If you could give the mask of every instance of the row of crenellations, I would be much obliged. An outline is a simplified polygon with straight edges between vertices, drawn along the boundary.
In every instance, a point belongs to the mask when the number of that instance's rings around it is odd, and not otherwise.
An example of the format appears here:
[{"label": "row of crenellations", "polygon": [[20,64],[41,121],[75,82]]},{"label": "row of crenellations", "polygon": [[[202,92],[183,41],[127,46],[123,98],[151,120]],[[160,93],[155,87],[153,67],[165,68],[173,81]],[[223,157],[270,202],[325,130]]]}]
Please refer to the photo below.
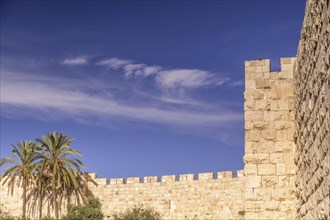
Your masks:
[{"label": "row of crenellations", "polygon": [[157,176],[147,176],[142,178],[140,177],[117,178],[97,178],[97,177],[96,173],[89,173],[89,175],[97,185],[109,185],[126,184],[145,183],[168,182],[175,182],[182,181],[180,182],[191,181],[202,181],[206,180],[225,179],[240,177],[244,176],[243,170],[237,170],[236,177],[232,171],[228,171],[213,173],[215,172],[204,173],[200,173],[196,176],[195,174],[170,175],[166,175],[161,177]]},{"label": "row of crenellations", "polygon": [[[259,60],[245,61],[245,72],[248,73],[271,73],[271,63],[270,59],[257,59]],[[280,71],[278,72],[291,72],[295,63],[296,58],[294,57],[286,57],[280,59]],[[272,72],[275,73],[277,72]]]}]

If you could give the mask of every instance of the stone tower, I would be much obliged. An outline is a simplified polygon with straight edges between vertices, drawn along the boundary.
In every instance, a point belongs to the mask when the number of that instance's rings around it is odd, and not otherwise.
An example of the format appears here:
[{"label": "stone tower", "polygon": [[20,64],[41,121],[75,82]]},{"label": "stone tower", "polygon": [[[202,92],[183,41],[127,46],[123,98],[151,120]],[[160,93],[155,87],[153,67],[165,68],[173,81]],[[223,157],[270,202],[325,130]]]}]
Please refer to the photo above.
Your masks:
[{"label": "stone tower", "polygon": [[295,123],[294,112],[294,92],[293,75],[294,65],[296,58],[281,58],[281,71],[277,72],[271,72],[271,67],[270,60],[245,61],[245,90],[244,97],[245,101],[244,105],[245,115],[245,152],[244,161],[245,165],[244,169],[245,177],[245,219],[296,219],[296,203],[295,188],[296,168],[294,162],[295,145],[294,142]]}]

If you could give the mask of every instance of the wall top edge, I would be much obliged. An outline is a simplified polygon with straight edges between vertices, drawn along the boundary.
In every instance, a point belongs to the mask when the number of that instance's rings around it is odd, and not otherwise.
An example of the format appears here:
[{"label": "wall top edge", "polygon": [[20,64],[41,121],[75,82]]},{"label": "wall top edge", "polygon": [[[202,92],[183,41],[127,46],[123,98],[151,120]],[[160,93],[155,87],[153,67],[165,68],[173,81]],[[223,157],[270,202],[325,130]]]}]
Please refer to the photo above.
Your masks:
[{"label": "wall top edge", "polygon": [[[245,72],[248,73],[271,73],[271,69],[272,63],[270,59],[256,59],[258,60],[253,60],[245,61]],[[282,57],[284,58],[280,58],[280,71],[285,71],[283,72],[291,71],[289,72],[293,71],[294,66],[296,59],[296,57]]]},{"label": "wall top edge", "polygon": [[140,183],[175,182],[200,181],[215,180],[223,180],[236,179],[240,178],[244,176],[243,170],[238,170],[234,175],[233,171],[210,172],[207,173],[189,174],[170,175],[158,176],[132,177],[122,178],[98,178],[96,173],[88,173],[89,177],[98,185],[108,185],[127,184]]}]

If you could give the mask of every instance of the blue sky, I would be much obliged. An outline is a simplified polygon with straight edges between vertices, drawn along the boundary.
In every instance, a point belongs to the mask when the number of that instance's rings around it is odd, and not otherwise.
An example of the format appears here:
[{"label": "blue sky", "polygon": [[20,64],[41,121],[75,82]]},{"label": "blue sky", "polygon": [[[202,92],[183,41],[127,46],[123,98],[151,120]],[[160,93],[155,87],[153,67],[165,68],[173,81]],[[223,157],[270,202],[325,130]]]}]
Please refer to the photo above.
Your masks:
[{"label": "blue sky", "polygon": [[260,58],[271,58],[273,70],[278,70],[280,57],[295,57],[304,13],[305,1],[227,1],[1,1],[1,136],[0,147],[1,157],[10,155],[11,145],[23,140],[32,140],[51,131],[64,132],[75,139],[72,146],[83,153],[87,171],[96,172],[102,177],[125,177],[223,171],[243,169],[244,139],[243,94],[244,90],[244,61]]}]

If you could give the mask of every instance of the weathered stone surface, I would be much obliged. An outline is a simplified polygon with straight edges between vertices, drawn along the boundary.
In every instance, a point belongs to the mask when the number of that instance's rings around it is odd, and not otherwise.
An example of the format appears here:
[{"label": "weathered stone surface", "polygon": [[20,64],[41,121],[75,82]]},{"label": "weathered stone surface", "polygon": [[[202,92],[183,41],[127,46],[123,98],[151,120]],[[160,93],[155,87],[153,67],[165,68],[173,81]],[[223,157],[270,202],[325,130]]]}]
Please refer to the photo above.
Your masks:
[{"label": "weathered stone surface", "polygon": [[[105,219],[110,219],[115,212],[121,212],[136,205],[142,204],[146,207],[152,207],[161,213],[164,219],[216,219],[221,216],[227,219],[244,219],[244,176],[238,177],[233,177],[232,172],[229,171],[225,172],[218,172],[224,176],[214,179],[214,173],[203,173],[198,175],[201,180],[194,180],[194,174],[187,174],[181,175],[179,180],[174,175],[162,176],[162,182],[159,182],[160,178],[155,176],[145,177],[143,184],[140,177],[132,177],[125,179],[122,178],[110,179],[110,185],[106,178],[97,179],[95,174],[92,179],[96,182],[101,184],[92,187],[92,183],[90,189],[94,196],[100,198],[102,205],[102,209],[105,215]],[[22,188],[15,188],[13,196],[7,194],[8,187],[0,185],[0,201],[4,206],[7,211],[14,215],[20,215],[22,206],[21,202]],[[54,215],[52,208],[49,211],[45,205],[43,212],[46,216],[48,214]],[[66,212],[66,200],[65,198],[61,211],[62,215]],[[29,216],[37,216],[38,212],[32,213],[30,209]]]},{"label": "weathered stone surface", "polygon": [[[249,82],[253,81],[255,87],[246,86],[245,94],[250,94],[244,98],[247,103],[245,110],[246,127],[245,140],[245,151],[244,160],[245,166],[244,170],[245,174],[245,219],[275,219],[273,217],[287,219],[289,216],[295,219],[297,206],[293,205],[292,210],[280,211],[280,201],[286,201],[295,203],[296,199],[287,192],[285,187],[289,187],[290,183],[290,177],[295,175],[295,166],[293,162],[295,149],[294,136],[295,126],[294,119],[294,105],[292,105],[294,92],[293,75],[295,58],[281,58],[281,71],[276,73],[271,73],[268,68],[269,61],[262,62],[250,61],[253,63],[246,62],[246,76]],[[268,67],[261,72],[251,67],[262,63]],[[265,96],[252,95],[256,91],[257,91]],[[255,207],[258,203],[258,208]]]},{"label": "weathered stone surface", "polygon": [[330,174],[329,170],[330,152],[330,81],[330,35],[329,31],[330,23],[330,5],[328,0],[308,0],[306,7],[306,12],[298,49],[297,60],[294,74],[295,86],[295,101],[296,127],[298,128],[296,132],[296,141],[297,149],[295,159],[298,168],[296,182],[300,209],[298,214],[302,220],[307,219],[330,219],[330,214],[329,210]]},{"label": "weathered stone surface", "polygon": [[275,166],[275,164],[258,164],[258,175],[275,175],[276,171]]}]

